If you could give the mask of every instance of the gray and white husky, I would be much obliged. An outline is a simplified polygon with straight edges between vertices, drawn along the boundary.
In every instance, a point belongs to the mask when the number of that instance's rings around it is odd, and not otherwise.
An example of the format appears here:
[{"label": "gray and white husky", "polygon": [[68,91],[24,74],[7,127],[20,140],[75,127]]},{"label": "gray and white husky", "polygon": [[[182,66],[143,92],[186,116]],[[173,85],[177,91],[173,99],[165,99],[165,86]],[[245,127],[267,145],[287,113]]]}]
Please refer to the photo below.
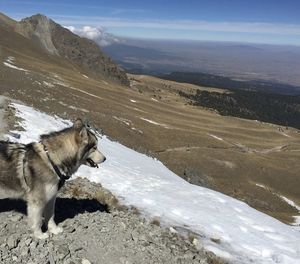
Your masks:
[{"label": "gray and white husky", "polygon": [[73,126],[60,131],[41,136],[40,141],[28,144],[13,143],[4,141],[0,141],[0,199],[5,198],[21,198],[27,201],[27,212],[29,224],[37,238],[44,239],[48,237],[48,233],[43,233],[41,229],[43,221],[43,217],[49,232],[55,234],[62,232],[62,228],[56,225],[54,218],[54,210],[57,193],[67,179],[69,179],[78,169],[82,165],[87,165],[93,167],[98,167],[98,165],[106,160],[105,156],[97,149],[97,138],[95,135],[95,131],[84,125],[85,124],[78,118]]}]

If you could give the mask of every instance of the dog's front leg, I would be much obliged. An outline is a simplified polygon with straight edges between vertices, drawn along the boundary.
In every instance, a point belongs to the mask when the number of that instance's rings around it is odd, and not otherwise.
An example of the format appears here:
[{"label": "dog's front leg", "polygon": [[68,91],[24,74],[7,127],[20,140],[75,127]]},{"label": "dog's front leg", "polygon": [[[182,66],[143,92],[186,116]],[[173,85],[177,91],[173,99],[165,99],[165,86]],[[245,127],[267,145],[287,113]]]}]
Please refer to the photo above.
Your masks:
[{"label": "dog's front leg", "polygon": [[54,216],[55,206],[56,197],[52,197],[54,198],[50,199],[46,205],[44,213],[45,221],[46,226],[47,224],[48,230],[48,231],[52,233],[53,234],[58,234],[62,232],[63,230],[64,229],[58,226],[57,226],[54,220]]},{"label": "dog's front leg", "polygon": [[49,236],[47,233],[43,233],[41,228],[42,226],[42,215],[44,210],[45,204],[44,202],[40,201],[33,200],[29,199],[28,202],[27,208],[29,224],[31,227],[33,231],[35,237],[39,239],[45,239],[49,237]]}]

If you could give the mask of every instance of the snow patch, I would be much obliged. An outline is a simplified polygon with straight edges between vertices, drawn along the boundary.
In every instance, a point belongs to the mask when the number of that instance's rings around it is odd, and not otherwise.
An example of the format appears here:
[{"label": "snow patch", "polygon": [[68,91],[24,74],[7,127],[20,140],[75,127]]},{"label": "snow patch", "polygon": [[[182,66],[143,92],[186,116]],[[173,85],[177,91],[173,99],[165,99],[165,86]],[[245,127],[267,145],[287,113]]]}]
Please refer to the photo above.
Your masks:
[{"label": "snow patch", "polygon": [[255,185],[259,187],[267,190],[268,189],[265,185],[256,183]]},{"label": "snow patch", "polygon": [[126,124],[124,125],[130,126],[132,123],[132,121],[127,119],[115,116],[112,117],[118,121],[121,121],[119,122]]},{"label": "snow patch", "polygon": [[212,134],[208,134],[209,136],[220,141],[224,141],[223,138],[221,138]]},{"label": "snow patch", "polygon": [[138,132],[138,133],[143,134],[143,131],[134,127],[131,128],[131,129]]},{"label": "snow patch", "polygon": [[283,132],[281,132],[282,135],[286,137],[291,138],[291,136]]},{"label": "snow patch", "polygon": [[48,87],[51,88],[55,87],[55,85],[49,82],[43,81],[43,84]]},{"label": "snow patch", "polygon": [[161,126],[167,129],[170,129],[170,127],[164,124],[156,122],[152,120],[141,117],[140,118],[140,119],[149,123],[156,125]]},{"label": "snow patch", "polygon": [[[95,169],[85,166],[81,167],[76,176],[85,176],[91,181],[101,183],[103,187],[108,189],[126,205],[136,206],[148,218],[159,218],[162,224],[175,227],[179,230],[187,230],[198,237],[201,245],[233,263],[247,263],[268,264],[272,263],[291,264],[299,263],[300,255],[300,237],[298,228],[284,224],[277,220],[250,207],[246,204],[233,198],[203,187],[190,184],[169,170],[160,162],[145,155],[136,152],[116,142],[111,141],[104,135],[99,141],[99,147],[107,158],[106,162],[100,165],[100,169]],[[17,131],[21,135],[20,142],[27,143],[39,140],[39,135],[52,131],[56,131],[71,125],[70,121],[47,115],[37,111],[32,108],[18,104],[11,104],[17,109],[16,114],[23,120],[20,124],[26,131]],[[218,238],[219,243],[212,242],[211,238]]]},{"label": "snow patch", "polygon": [[9,56],[6,61],[7,62],[13,64],[15,60],[15,57],[11,56]]},{"label": "snow patch", "polygon": [[78,88],[73,87],[65,82],[61,77],[56,74],[52,75],[56,78],[53,79],[53,83],[58,85],[63,86],[72,90],[78,91],[79,92],[90,96],[95,98],[100,99],[102,100],[103,98],[94,94],[88,92],[80,89]]},{"label": "snow patch", "polygon": [[77,107],[70,105],[67,104],[61,101],[58,102],[58,103],[71,109],[77,111],[86,112],[84,113],[89,113],[90,111],[86,109]]},{"label": "snow patch", "polygon": [[29,71],[23,68],[19,67],[16,66],[6,62],[3,62],[4,65],[10,68],[21,71],[28,72],[29,72]]},{"label": "snow patch", "polygon": [[138,101],[131,99],[130,98],[130,102],[135,103]]},{"label": "snow patch", "polygon": [[293,225],[300,226],[300,206],[299,206],[293,201],[284,196],[280,195],[281,200],[282,199],[290,205],[298,210],[299,215],[295,216],[292,217],[294,217],[294,221]]}]

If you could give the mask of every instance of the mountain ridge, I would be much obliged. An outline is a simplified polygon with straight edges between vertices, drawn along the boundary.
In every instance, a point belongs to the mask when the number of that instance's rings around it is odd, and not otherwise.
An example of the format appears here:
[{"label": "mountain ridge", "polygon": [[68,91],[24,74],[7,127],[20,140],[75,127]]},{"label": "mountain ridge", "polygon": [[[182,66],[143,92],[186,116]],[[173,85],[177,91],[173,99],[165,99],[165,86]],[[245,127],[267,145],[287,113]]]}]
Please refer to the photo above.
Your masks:
[{"label": "mountain ridge", "polygon": [[2,13],[0,18],[3,23],[2,23],[8,30],[12,30],[38,45],[49,55],[61,57],[65,59],[86,71],[95,76],[102,77],[118,82],[124,85],[128,86],[129,84],[126,74],[120,67],[116,65],[110,57],[106,55],[96,43],[91,40],[81,37],[73,33],[69,30],[56,23],[56,22],[44,15],[38,14],[25,18],[18,22],[11,19]]}]

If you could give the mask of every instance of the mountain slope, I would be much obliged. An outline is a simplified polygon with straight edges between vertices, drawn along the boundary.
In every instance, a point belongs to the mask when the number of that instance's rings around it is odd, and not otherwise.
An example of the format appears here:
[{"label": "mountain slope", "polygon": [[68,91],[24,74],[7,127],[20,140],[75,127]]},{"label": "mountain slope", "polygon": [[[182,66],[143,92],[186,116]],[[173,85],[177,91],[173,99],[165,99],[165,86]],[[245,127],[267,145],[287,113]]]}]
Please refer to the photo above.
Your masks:
[{"label": "mountain slope", "polygon": [[17,21],[14,20],[4,14],[0,12],[0,23],[1,25],[5,25],[7,27],[14,28],[16,26],[17,22]]},{"label": "mountain slope", "polygon": [[[251,263],[264,264],[279,263],[292,264],[296,263],[300,253],[298,246],[300,242],[299,228],[288,226],[271,217],[259,212],[240,201],[209,189],[190,184],[166,168],[161,162],[134,151],[116,142],[110,140],[104,136],[99,142],[99,147],[108,159],[105,163],[101,164],[100,169],[93,169],[86,166],[81,166],[77,174],[85,177],[94,182],[102,183],[103,187],[109,190],[128,206],[134,206],[141,210],[147,217],[159,219],[164,225],[172,226],[175,232],[192,232],[201,242],[201,246],[228,260],[233,263]],[[65,128],[70,125],[70,121],[52,117],[26,106],[18,104],[11,105],[15,110],[20,121],[19,125],[26,130],[20,132],[22,144],[40,140],[38,135]],[[36,120],[31,120],[34,115]]]},{"label": "mountain slope", "polygon": [[130,80],[130,88],[122,85],[107,78],[91,74],[64,57],[48,54],[41,45],[0,24],[1,61],[0,66],[0,93],[35,107],[47,113],[70,119],[80,117],[89,121],[105,131],[107,135],[140,152],[155,156],[174,172],[191,183],[208,187],[244,201],[251,206],[287,223],[294,223],[294,216],[299,215],[298,209],[279,196],[287,197],[296,204],[300,205],[300,179],[299,175],[300,141],[299,130],[291,128],[237,118],[221,116],[210,110],[189,105],[186,100],[178,95],[178,90],[192,93],[199,89],[220,92],[224,90],[174,82],[147,76],[127,75]]},{"label": "mountain slope", "polygon": [[63,58],[67,59],[76,65],[85,70],[90,74],[102,76],[119,82],[126,85],[129,84],[128,80],[124,71],[119,68],[110,58],[103,53],[98,45],[92,41],[85,38],[82,38],[72,33],[72,32],[56,23],[52,20],[43,15],[39,14],[23,19],[15,25],[15,29],[18,33],[38,44],[47,52],[52,55],[60,56]]}]

